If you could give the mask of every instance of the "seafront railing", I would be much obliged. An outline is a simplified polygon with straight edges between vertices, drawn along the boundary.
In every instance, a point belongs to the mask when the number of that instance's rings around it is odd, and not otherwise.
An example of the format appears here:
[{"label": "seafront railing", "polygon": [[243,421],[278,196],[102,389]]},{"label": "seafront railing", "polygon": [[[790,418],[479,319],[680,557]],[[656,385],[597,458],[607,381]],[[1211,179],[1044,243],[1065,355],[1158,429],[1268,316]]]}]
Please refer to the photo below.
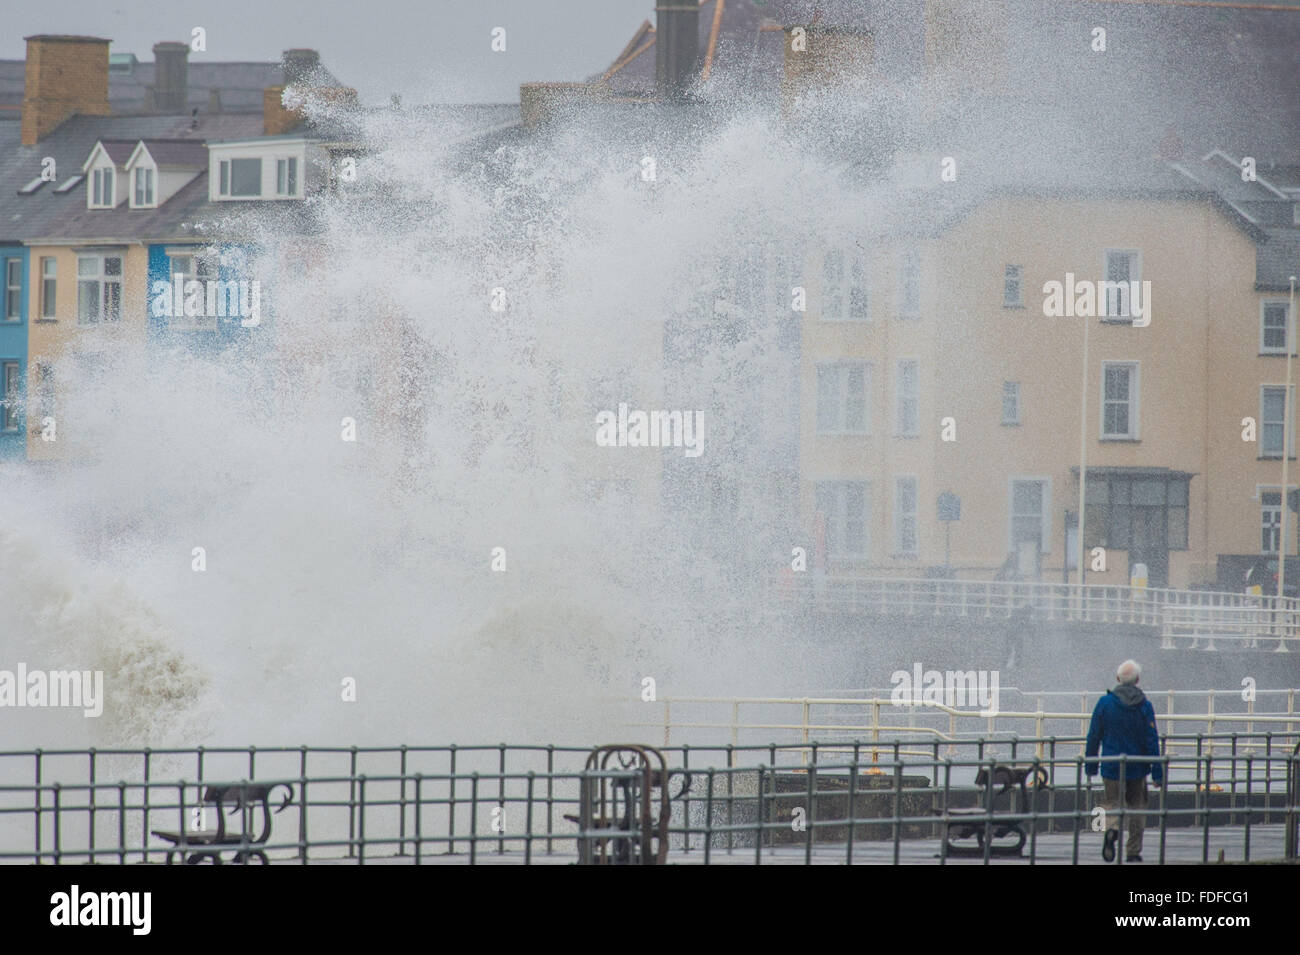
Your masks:
[{"label": "seafront railing", "polygon": [[[210,831],[212,806],[203,802],[214,786],[283,786],[288,794],[263,842],[247,828],[222,850],[251,863],[526,863],[576,861],[579,841],[610,837],[610,828],[581,830],[584,787],[603,778],[615,786],[634,782],[627,768],[586,769],[586,747],[498,746],[287,747],[174,750],[56,750],[0,752],[0,861],[23,864],[158,863],[175,853],[181,862],[211,861],[212,847],[167,845],[154,831]],[[1133,808],[1102,807],[1099,781],[1086,775],[1077,737],[1020,739],[872,740],[663,748],[674,795],[667,832],[671,862],[940,862],[956,857],[953,832],[974,837],[974,858],[986,863],[1005,856],[996,833],[1021,833],[1023,847],[1005,855],[1013,861],[1077,863],[1096,856],[1098,819],[1125,822]],[[1198,862],[1295,858],[1300,810],[1300,738],[1294,733],[1264,732],[1165,737],[1165,787],[1153,790],[1146,810],[1146,862]],[[1025,779],[1024,799],[1002,801],[994,780]],[[1131,757],[1108,761],[1127,768]]]},{"label": "seafront railing", "polygon": [[775,593],[786,604],[827,613],[998,619],[1011,619],[1020,613],[1038,621],[1157,627],[1165,648],[1216,649],[1213,641],[1239,641],[1249,647],[1261,640],[1274,641],[1267,649],[1288,650],[1300,645],[1300,598],[1209,591],[1035,581],[996,581],[835,576],[810,573],[786,575],[774,583]]},{"label": "seafront railing", "polygon": [[[995,713],[976,700],[978,682],[968,678],[953,689],[966,699],[954,706],[944,699],[910,701],[908,693],[899,698],[893,688],[865,688],[823,697],[663,697],[641,705],[656,717],[628,724],[635,730],[654,733],[656,744],[707,742],[724,735],[733,745],[771,741],[807,743],[812,740],[906,738],[947,741],[978,737],[1061,738],[1072,735],[1086,737],[1093,708],[1103,691],[1042,691],[998,686]],[[1148,691],[1161,732],[1211,738],[1221,732],[1271,730],[1291,733],[1300,728],[1296,688],[1251,690]]]}]

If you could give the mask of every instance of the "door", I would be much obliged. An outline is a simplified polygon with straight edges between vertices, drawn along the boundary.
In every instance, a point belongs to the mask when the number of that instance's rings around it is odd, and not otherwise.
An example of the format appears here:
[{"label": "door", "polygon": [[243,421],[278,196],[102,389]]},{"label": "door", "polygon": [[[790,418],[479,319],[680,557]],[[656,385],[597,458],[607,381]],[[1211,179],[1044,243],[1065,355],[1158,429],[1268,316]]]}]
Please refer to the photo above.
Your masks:
[{"label": "door", "polygon": [[1164,509],[1155,507],[1133,507],[1133,538],[1129,556],[1131,572],[1133,564],[1144,563],[1148,570],[1148,586],[1155,588],[1168,587],[1168,569],[1169,563]]}]

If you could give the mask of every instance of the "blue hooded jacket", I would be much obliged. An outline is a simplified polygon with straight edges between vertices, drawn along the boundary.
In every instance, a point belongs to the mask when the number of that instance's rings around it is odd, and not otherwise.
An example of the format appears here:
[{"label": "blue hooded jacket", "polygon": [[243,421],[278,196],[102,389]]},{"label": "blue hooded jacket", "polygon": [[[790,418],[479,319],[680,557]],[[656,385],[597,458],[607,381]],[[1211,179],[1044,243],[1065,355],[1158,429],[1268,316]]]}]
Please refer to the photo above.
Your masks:
[{"label": "blue hooded jacket", "polygon": [[[1098,773],[1098,750],[1101,756],[1160,756],[1160,741],[1153,707],[1136,685],[1120,684],[1100,698],[1094,709],[1087,738],[1085,771],[1089,777]],[[1125,762],[1124,779],[1133,780],[1150,775],[1155,783],[1163,782],[1163,767],[1161,763]],[[1120,764],[1117,760],[1100,763],[1100,773],[1103,778],[1118,780],[1120,776]]]}]

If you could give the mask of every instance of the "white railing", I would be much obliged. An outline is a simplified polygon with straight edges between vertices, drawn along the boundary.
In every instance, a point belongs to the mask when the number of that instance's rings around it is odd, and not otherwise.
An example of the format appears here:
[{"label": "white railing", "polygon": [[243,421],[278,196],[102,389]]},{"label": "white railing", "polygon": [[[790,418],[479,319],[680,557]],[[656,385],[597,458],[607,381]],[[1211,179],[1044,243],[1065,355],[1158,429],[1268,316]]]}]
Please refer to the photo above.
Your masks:
[{"label": "white railing", "polygon": [[[886,759],[896,740],[908,744],[902,751],[916,756],[933,751],[933,746],[980,738],[1074,738],[1076,742],[1061,742],[1055,756],[1084,755],[1083,744],[1100,691],[1023,691],[1013,687],[1002,687],[995,715],[982,715],[975,704],[965,708],[938,703],[897,703],[888,689],[868,689],[834,697],[674,697],[655,701],[662,719],[630,725],[662,732],[662,744],[716,745],[724,739],[734,745],[751,745],[819,742],[834,750],[838,741],[857,740],[869,759]],[[1238,742],[1237,753],[1260,752],[1269,746],[1262,734],[1274,733],[1294,744],[1300,721],[1296,706],[1297,689],[1253,690],[1243,700],[1243,690],[1159,691],[1149,693],[1161,734],[1183,736],[1181,741],[1169,741],[1168,752],[1220,752],[1233,748],[1221,734],[1254,734]],[[1188,712],[1178,712],[1177,699],[1204,698]],[[1199,743],[1186,737],[1196,734],[1220,737]]]},{"label": "white railing", "polygon": [[1257,646],[1260,639],[1276,640],[1279,651],[1300,639],[1300,599],[1257,596],[1241,593],[1134,587],[1125,585],[943,579],[877,578],[800,574],[781,578],[775,592],[787,602],[831,613],[1010,619],[1023,612],[1038,620],[1158,627],[1165,648],[1177,648],[1176,638],[1189,638],[1191,649],[1214,649],[1214,638],[1242,641],[1244,646]]}]

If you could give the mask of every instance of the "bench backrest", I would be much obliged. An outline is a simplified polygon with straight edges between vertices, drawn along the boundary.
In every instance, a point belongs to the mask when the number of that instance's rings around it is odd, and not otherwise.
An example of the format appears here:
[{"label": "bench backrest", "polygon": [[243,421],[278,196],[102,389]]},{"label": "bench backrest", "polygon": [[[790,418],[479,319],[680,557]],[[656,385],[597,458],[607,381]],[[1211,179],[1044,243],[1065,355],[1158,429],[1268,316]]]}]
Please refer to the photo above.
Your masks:
[{"label": "bench backrest", "polygon": [[[250,843],[265,843],[268,839],[272,828],[270,803],[270,793],[278,787],[285,786],[286,794],[282,803],[275,809],[276,814],[289,805],[293,797],[293,788],[289,783],[278,782],[270,784],[244,783],[209,785],[204,789],[203,804],[217,806],[218,824],[217,840],[221,841],[227,837],[226,814],[239,812],[241,817],[241,833],[248,833]],[[250,831],[247,811],[253,810],[261,806],[262,826],[255,838]]]}]

